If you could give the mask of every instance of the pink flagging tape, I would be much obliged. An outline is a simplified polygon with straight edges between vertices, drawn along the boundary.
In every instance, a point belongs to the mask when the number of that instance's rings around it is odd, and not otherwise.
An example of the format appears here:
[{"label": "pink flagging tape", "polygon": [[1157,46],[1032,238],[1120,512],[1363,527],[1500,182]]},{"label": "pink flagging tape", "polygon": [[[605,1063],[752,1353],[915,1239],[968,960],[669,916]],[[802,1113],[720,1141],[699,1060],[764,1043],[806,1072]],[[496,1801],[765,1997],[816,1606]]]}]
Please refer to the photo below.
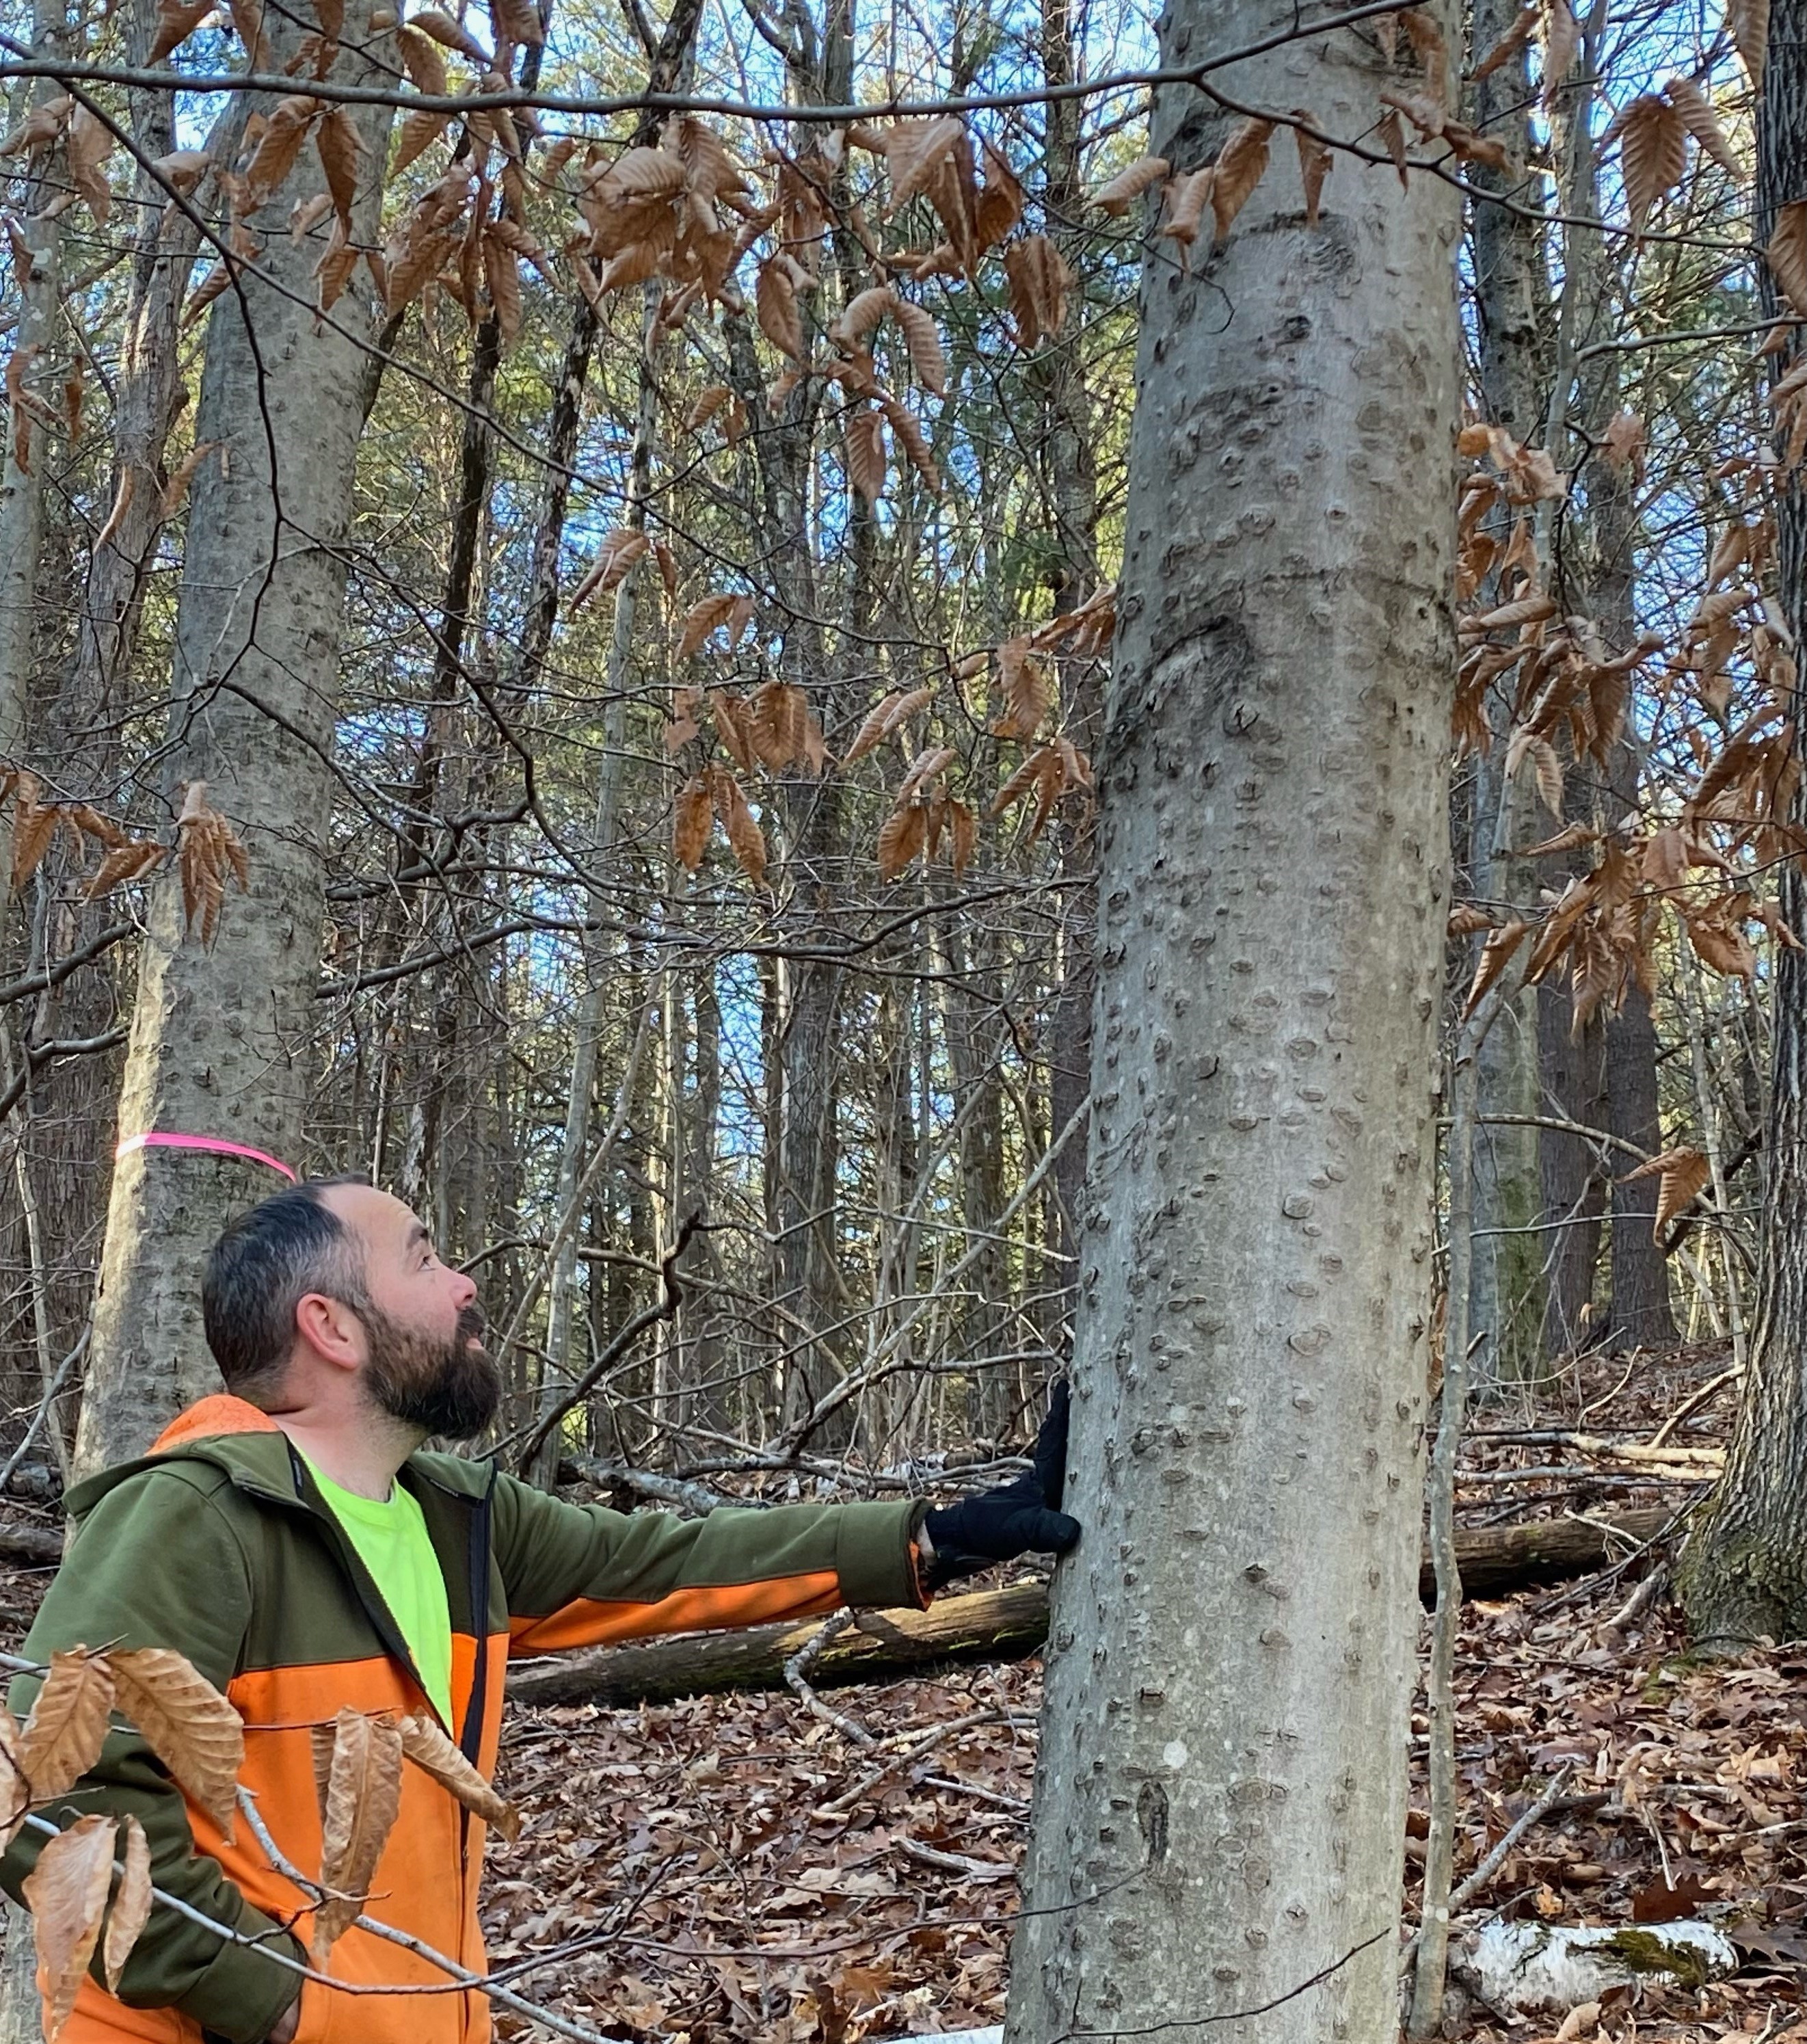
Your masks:
[{"label": "pink flagging tape", "polygon": [[263,1151],[228,1139],[172,1132],[140,1134],[121,1139],[115,1150],[116,1161],[132,1151],[154,1147],[186,1149],[240,1158],[261,1164],[275,1170],[291,1182],[297,1182],[297,1174],[286,1164]]}]

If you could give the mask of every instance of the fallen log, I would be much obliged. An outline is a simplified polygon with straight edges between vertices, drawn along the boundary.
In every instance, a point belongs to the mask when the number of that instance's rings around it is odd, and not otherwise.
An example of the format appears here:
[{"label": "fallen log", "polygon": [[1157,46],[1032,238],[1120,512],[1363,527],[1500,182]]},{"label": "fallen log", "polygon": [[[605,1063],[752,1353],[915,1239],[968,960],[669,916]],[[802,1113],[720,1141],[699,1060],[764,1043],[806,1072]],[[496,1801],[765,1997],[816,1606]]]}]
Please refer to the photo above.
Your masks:
[{"label": "fallen log", "polygon": [[[812,1637],[820,1620],[731,1632],[681,1635],[603,1648],[516,1666],[508,1674],[508,1693],[516,1701],[537,1705],[582,1702],[623,1707],[729,1689],[782,1688],[784,1663]],[[900,1610],[861,1612],[853,1627],[828,1642],[811,1667],[811,1682],[819,1688],[891,1680],[936,1666],[1024,1658],[1042,1646],[1049,1628],[1046,1585],[1029,1581],[996,1591],[939,1599],[927,1612]],[[1674,1513],[1655,1507],[1589,1520],[1560,1520],[1457,1533],[1457,1554],[1467,1594],[1480,1597],[1585,1573],[1659,1534]],[[1427,1604],[1434,1600],[1434,1581],[1427,1560],[1421,1566],[1419,1593]]]},{"label": "fallen log", "polygon": [[56,1564],[60,1562],[63,1550],[63,1537],[59,1531],[16,1523],[0,1523],[0,1558],[29,1564]]}]

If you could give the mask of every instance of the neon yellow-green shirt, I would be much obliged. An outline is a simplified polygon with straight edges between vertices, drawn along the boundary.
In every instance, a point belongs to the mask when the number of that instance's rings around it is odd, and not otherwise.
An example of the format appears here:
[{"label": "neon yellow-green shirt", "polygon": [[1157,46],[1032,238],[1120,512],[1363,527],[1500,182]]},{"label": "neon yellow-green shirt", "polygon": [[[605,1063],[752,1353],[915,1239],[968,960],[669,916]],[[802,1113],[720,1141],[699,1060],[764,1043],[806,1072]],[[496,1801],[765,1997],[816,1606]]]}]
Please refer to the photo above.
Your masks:
[{"label": "neon yellow-green shirt", "polygon": [[379,1502],[350,1492],[332,1482],[309,1462],[309,1467],[320,1492],[367,1569],[409,1650],[428,1696],[448,1727],[451,1724],[451,1631],[444,1579],[417,1500],[400,1482],[393,1483],[389,1500]]}]

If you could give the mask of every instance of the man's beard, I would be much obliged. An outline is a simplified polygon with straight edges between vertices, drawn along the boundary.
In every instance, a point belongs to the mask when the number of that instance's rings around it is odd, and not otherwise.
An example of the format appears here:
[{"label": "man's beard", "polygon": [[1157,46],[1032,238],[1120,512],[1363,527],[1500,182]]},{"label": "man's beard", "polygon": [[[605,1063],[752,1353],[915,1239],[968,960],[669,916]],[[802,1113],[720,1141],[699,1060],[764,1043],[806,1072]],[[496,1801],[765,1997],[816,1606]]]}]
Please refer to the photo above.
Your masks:
[{"label": "man's beard", "polygon": [[372,1305],[362,1310],[370,1350],[365,1377],[372,1400],[387,1414],[429,1435],[465,1440],[480,1434],[494,1416],[502,1393],[500,1371],[479,1339],[485,1324],[481,1312],[474,1303],[462,1310],[452,1338],[444,1343],[398,1323]]}]

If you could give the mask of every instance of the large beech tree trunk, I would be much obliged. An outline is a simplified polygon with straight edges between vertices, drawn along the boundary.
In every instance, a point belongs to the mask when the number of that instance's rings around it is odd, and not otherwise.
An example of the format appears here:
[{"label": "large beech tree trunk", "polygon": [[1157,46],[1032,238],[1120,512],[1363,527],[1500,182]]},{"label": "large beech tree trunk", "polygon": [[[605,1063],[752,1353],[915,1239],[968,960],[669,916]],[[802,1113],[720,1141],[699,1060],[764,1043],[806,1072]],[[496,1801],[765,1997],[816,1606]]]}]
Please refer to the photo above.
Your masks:
[{"label": "large beech tree trunk", "polygon": [[[1685,1552],[1678,1580],[1690,1627],[1698,1643],[1722,1648],[1763,1635],[1785,1640],[1807,1635],[1807,953],[1779,944],[1774,949],[1771,1082],[1763,1154],[1765,1183],[1758,1298],[1740,1413],[1722,1478]],[[1767,244],[1780,206],[1807,195],[1807,0],[1778,0],[1771,17],[1769,51],[1759,108],[1756,236]],[[1778,590],[1797,643],[1807,622],[1807,497],[1798,469],[1777,478]],[[1807,882],[1797,859],[1786,860],[1778,869],[1779,905],[1790,929],[1807,933]],[[1780,379],[1799,359],[1799,341],[1790,357],[1777,357],[1771,374]],[[1797,824],[1807,809],[1797,795]]]},{"label": "large beech tree trunk", "polygon": [[[1120,620],[1102,758],[1091,1181],[1083,1236],[1069,1496],[1086,1533],[1055,1581],[1047,1704],[1007,2034],[1014,2044],[1233,2027],[1245,2040],[1392,2035],[1427,1350],[1435,1039],[1444,947],[1454,435],[1458,414],[1455,194],[1430,177],[1398,182],[1338,164],[1310,229],[1290,147],[1274,157],[1220,255],[1197,248],[1189,277],[1158,242],[1144,275]],[[1308,108],[1335,133],[1367,129],[1388,75],[1372,40],[1345,29],[1233,66],[1213,83],[1243,104]],[[1161,21],[1161,62],[1177,67],[1288,31],[1287,0],[1174,0]],[[1152,148],[1188,171],[1215,152],[1231,124],[1183,87],[1158,95]]]},{"label": "large beech tree trunk", "polygon": [[[372,327],[361,278],[322,322],[313,310],[313,270],[324,243],[270,232],[258,263],[286,293],[246,272],[211,313],[196,437],[219,445],[199,466],[192,490],[175,656],[167,791],[174,806],[183,783],[198,779],[247,841],[250,893],[230,895],[211,950],[185,929],[180,889],[173,873],[153,890],[119,1111],[118,1134],[175,1131],[229,1137],[298,1163],[309,1082],[324,897],[324,866],[353,467],[363,416],[362,355],[352,336]],[[218,1385],[200,1329],[198,1279],[207,1249],[228,1216],[281,1184],[265,1166],[203,1153],[160,1148],[128,1151],[113,1176],[76,1463],[82,1473],[140,1451],[182,1406]],[[390,110],[372,106],[353,112],[363,145],[352,239],[374,241]],[[351,0],[334,77],[370,84],[390,75],[373,59],[352,54],[367,40],[368,0]],[[324,184],[311,147],[267,210],[276,220]],[[307,25],[271,15],[276,62],[286,61]]]}]

